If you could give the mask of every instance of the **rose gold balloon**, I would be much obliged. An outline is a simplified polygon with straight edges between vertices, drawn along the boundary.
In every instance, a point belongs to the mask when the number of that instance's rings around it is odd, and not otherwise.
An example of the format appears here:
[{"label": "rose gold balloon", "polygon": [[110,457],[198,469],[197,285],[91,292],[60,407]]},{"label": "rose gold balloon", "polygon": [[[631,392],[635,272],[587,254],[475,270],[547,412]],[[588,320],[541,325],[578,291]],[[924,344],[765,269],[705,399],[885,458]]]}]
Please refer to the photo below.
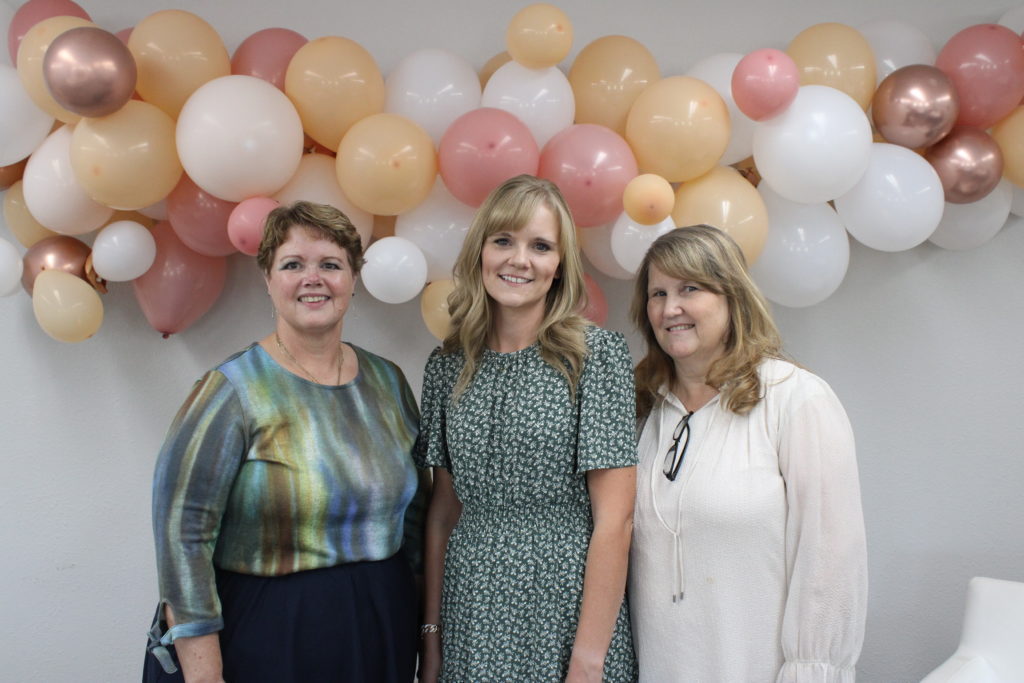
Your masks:
[{"label": "rose gold balloon", "polygon": [[113,34],[96,27],[85,26],[72,29],[61,34],[50,43],[43,58],[43,76],[50,93],[58,104],[71,112],[88,117],[100,117],[117,112],[131,97],[135,88],[137,71],[134,59],[126,45]]},{"label": "rose gold balloon", "polygon": [[1004,164],[1002,152],[993,138],[985,132],[975,128],[958,126],[946,137],[926,152],[925,157],[937,172],[941,180],[947,202],[961,204],[978,201],[990,193],[998,184],[1001,178]]},{"label": "rose gold balloon", "polygon": [[959,96],[950,78],[937,68],[925,65],[911,65],[896,70],[885,78],[879,86],[872,100],[872,119],[876,128],[885,140],[891,143],[914,149],[931,146],[947,135],[956,123],[960,106]]},{"label": "rose gold balloon", "polygon": [[31,297],[33,290],[33,285],[38,274],[45,270],[59,270],[86,280],[86,262],[91,252],[90,246],[70,236],[57,236],[41,240],[28,249],[23,258],[22,286]]},{"label": "rose gold balloon", "polygon": [[0,167],[0,190],[5,190],[9,188],[15,183],[22,179],[23,175],[28,160],[27,158],[18,162]]}]

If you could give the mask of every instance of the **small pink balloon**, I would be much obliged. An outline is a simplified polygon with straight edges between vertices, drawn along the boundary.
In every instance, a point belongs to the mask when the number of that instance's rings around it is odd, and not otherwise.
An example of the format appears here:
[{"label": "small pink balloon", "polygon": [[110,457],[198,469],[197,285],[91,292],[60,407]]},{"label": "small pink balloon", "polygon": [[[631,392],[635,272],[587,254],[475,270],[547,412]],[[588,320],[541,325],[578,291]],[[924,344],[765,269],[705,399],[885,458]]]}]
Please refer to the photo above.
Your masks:
[{"label": "small pink balloon", "polygon": [[268,28],[252,34],[241,43],[233,55],[231,65],[231,73],[237,75],[247,75],[256,77],[271,83],[283,91],[286,71],[292,58],[299,49],[309,41],[304,36],[292,30],[281,28]]},{"label": "small pink balloon", "polygon": [[733,98],[740,111],[753,120],[759,121],[771,118],[783,112],[795,99],[800,84],[798,67],[790,56],[777,49],[766,48],[757,50],[748,54],[740,60],[733,72],[731,86]]},{"label": "small pink balloon", "polygon": [[605,295],[595,279],[588,274],[584,274],[584,281],[587,297],[587,305],[579,312],[582,316],[599,326],[604,326],[607,321],[608,313],[608,303]]},{"label": "small pink balloon", "polygon": [[181,180],[167,198],[167,207],[168,219],[178,237],[192,250],[207,256],[225,256],[235,253],[236,249],[229,237],[227,228],[229,216],[237,204],[217,198],[198,187],[187,175],[183,174]]},{"label": "small pink balloon", "polygon": [[46,19],[58,16],[70,16],[77,17],[91,21],[91,18],[82,7],[70,0],[27,0],[15,13],[8,28],[8,47],[12,65],[17,65],[17,55],[20,44],[27,32],[38,23]]},{"label": "small pink balloon", "polygon": [[493,189],[506,180],[520,174],[536,175],[539,161],[539,149],[529,129],[513,114],[494,108],[480,108],[462,115],[451,124],[441,139],[438,158],[440,174],[448,190],[460,201],[470,206],[478,207]]},{"label": "small pink balloon", "polygon": [[281,205],[278,201],[264,197],[254,197],[242,201],[232,210],[228,219],[227,228],[229,238],[234,247],[244,254],[252,256],[256,255],[261,241],[267,216],[272,210]]},{"label": "small pink balloon", "polygon": [[604,224],[616,219],[623,210],[622,195],[628,183],[638,175],[637,161],[627,142],[612,130],[599,124],[576,124],[558,133],[546,144],[541,153],[538,176],[552,181],[559,187],[578,227],[589,227]]},{"label": "small pink balloon", "polygon": [[997,24],[979,24],[964,29],[953,36],[939,52],[935,65],[951,79],[960,97],[960,108],[957,124],[986,129],[1006,116],[1024,99],[1024,42],[1021,37],[1008,28]]},{"label": "small pink balloon", "polygon": [[162,221],[153,228],[152,232],[156,242],[156,258],[150,269],[143,275],[133,281],[134,292],[138,303],[151,327],[167,337],[185,330],[209,310],[222,292],[226,280],[227,262],[225,258],[204,256],[193,251],[181,242],[168,222]]}]

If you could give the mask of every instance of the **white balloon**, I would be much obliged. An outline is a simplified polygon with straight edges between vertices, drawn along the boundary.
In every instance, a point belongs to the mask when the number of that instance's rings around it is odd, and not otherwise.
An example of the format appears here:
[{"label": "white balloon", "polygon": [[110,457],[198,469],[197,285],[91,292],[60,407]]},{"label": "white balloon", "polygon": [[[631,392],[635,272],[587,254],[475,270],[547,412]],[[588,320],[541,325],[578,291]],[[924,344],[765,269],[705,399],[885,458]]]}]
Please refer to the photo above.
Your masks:
[{"label": "white balloon", "polygon": [[623,268],[614,257],[611,247],[611,232],[615,221],[606,224],[577,230],[577,237],[581,250],[591,264],[600,272],[615,279],[624,280],[633,280],[634,274]]},{"label": "white balloon", "polygon": [[237,202],[256,196],[270,196],[282,188],[295,173],[302,155],[304,140],[301,121],[295,107],[283,92],[268,82],[252,76],[232,75],[214,79],[201,86],[185,102],[177,122],[176,140],[179,157],[188,176],[203,190],[226,201]]},{"label": "white balloon", "polygon": [[863,110],[851,97],[834,88],[818,85],[807,85],[800,88],[794,101],[786,112],[756,125],[753,147],[755,163],[764,181],[783,198],[800,203],[818,203],[828,201],[844,194],[854,186],[866,170],[870,157],[872,138],[871,126]]},{"label": "white balloon", "polygon": [[22,84],[16,70],[12,67],[5,64],[0,64],[0,166],[5,166],[21,161],[27,157],[45,140],[53,125],[54,119],[42,110],[34,103]]},{"label": "white balloon", "polygon": [[750,157],[752,153],[755,122],[740,111],[736,104],[732,94],[732,75],[737,65],[744,55],[737,53],[723,53],[703,59],[693,66],[685,75],[702,80],[716,90],[724,101],[728,109],[730,122],[730,137],[729,144],[718,163],[722,165],[730,165]]},{"label": "white balloon", "polygon": [[48,136],[30,157],[24,173],[22,187],[26,206],[33,217],[43,226],[59,233],[70,235],[79,235],[93,231],[105,224],[113,214],[113,209],[95,202],[78,183],[70,163],[70,147],[73,127],[66,124]]},{"label": "white balloon", "polygon": [[144,226],[134,221],[125,220],[112,222],[99,232],[94,242],[92,250],[93,266],[99,276],[109,281],[124,282],[136,279],[146,273],[152,265],[156,256],[156,242],[151,232]]},{"label": "white balloon", "polygon": [[998,21],[998,24],[1008,27],[1017,34],[1024,32],[1024,5],[1020,5],[1005,12]]},{"label": "white balloon", "polygon": [[1013,199],[1013,187],[1009,180],[1002,179],[994,190],[979,201],[963,204],[946,203],[943,217],[936,230],[930,237],[930,241],[940,247],[950,250],[964,250],[978,247],[993,239],[1007,221]]},{"label": "white balloon", "polygon": [[495,71],[484,88],[480,106],[502,109],[516,116],[528,127],[539,147],[543,147],[550,138],[573,123],[575,112],[574,97],[571,86],[563,73],[556,67],[541,69],[530,69],[511,60]]},{"label": "white balloon", "polygon": [[0,238],[0,297],[10,296],[20,289],[23,267],[23,258],[15,246],[7,240]]},{"label": "white balloon", "polygon": [[427,276],[427,261],[420,249],[410,241],[399,237],[386,237],[373,243],[365,252],[366,262],[361,271],[362,280],[368,292],[380,301],[393,304],[406,302],[415,297],[425,285]]},{"label": "white balloon", "polygon": [[870,21],[862,25],[858,29],[868,42],[875,56],[877,84],[899,68],[915,64],[934,65],[937,55],[935,48],[928,36],[917,27],[902,21],[881,19]]},{"label": "white balloon", "polygon": [[612,254],[619,265],[632,276],[636,274],[650,245],[660,236],[676,228],[671,216],[654,225],[642,225],[635,222],[624,212],[614,223],[611,230],[610,242]]},{"label": "white balloon", "polygon": [[1011,183],[1013,195],[1012,194],[1011,213],[1020,217],[1024,217],[1024,188]]},{"label": "white balloon", "polygon": [[750,273],[768,299],[784,306],[795,307],[811,306],[824,300],[838,288],[846,274],[849,262],[849,243],[846,231],[836,213],[826,203],[806,204],[789,201],[762,184],[758,189],[766,205],[769,224],[767,239],[760,257],[750,268]]},{"label": "white balloon", "polygon": [[920,155],[904,147],[886,143],[874,143],[872,147],[871,159],[868,168],[858,183],[848,192],[835,200],[835,208],[850,234],[866,246],[881,251],[894,252],[910,249],[924,242],[935,230],[943,216],[944,194],[940,178],[934,168]]},{"label": "white balloon", "polygon": [[427,281],[433,282],[452,278],[452,271],[463,242],[477,210],[455,199],[438,177],[428,198],[416,207],[398,216],[395,225],[395,236],[408,240],[420,248],[427,262]]},{"label": "white balloon", "polygon": [[354,205],[345,195],[337,181],[336,160],[328,155],[315,153],[303,155],[296,171],[287,184],[271,197],[284,205],[301,200],[333,206],[343,212],[350,220],[358,232],[364,249],[370,244],[373,230],[373,215]]},{"label": "white balloon", "polygon": [[432,48],[419,50],[405,57],[395,68],[385,81],[386,98],[385,112],[399,114],[419,124],[432,138],[436,147],[450,124],[460,116],[479,107],[481,99],[481,89],[479,77],[473,67],[461,57],[446,50]]}]

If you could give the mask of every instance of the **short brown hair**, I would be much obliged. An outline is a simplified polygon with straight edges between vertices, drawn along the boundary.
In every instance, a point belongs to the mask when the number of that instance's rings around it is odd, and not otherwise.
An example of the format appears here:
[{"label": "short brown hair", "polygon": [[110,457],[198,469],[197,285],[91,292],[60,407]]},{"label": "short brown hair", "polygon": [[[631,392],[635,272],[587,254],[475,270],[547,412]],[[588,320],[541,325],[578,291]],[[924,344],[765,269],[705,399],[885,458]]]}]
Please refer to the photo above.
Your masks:
[{"label": "short brown hair", "polygon": [[350,267],[354,274],[358,275],[364,262],[363,255],[363,247],[359,234],[347,216],[336,207],[304,201],[297,201],[290,205],[280,206],[271,211],[266,220],[262,237],[257,253],[256,262],[265,275],[269,275],[276,251],[287,240],[291,229],[298,227],[317,237],[331,241],[347,252]]}]

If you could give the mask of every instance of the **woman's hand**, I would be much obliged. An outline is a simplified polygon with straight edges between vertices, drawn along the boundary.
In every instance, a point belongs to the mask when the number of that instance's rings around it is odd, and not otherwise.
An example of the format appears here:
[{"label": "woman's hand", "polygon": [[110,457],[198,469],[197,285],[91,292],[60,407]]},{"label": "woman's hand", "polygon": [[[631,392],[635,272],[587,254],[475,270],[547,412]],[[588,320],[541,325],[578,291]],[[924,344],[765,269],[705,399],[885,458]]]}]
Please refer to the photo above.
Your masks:
[{"label": "woman's hand", "polygon": [[603,679],[603,658],[591,658],[587,662],[581,657],[573,655],[570,660],[569,669],[566,678],[566,683],[600,683]]},{"label": "woman's hand", "polygon": [[441,635],[437,633],[426,633],[421,639],[418,678],[419,683],[436,683],[439,678],[441,663]]}]

